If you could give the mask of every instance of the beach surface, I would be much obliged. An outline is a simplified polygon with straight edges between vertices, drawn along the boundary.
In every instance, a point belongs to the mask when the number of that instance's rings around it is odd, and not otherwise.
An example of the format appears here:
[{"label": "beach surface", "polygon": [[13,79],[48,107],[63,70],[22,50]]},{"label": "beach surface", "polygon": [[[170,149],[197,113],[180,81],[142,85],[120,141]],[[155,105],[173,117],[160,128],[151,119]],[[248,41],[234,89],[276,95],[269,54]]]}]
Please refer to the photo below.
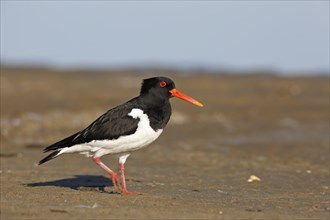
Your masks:
[{"label": "beach surface", "polygon": [[[171,99],[173,113],[170,122],[157,140],[149,146],[131,154],[126,164],[128,190],[141,192],[137,195],[122,195],[113,190],[111,180],[91,159],[77,154],[63,155],[40,166],[37,162],[47,155],[42,153],[43,148],[84,128],[106,111],[138,95],[142,78],[160,75],[152,72],[141,74],[125,71],[111,72],[101,71],[94,73],[90,70],[69,72],[43,69],[11,68],[1,68],[1,206],[0,219],[176,219],[329,219],[330,208],[329,199],[329,79],[325,77],[283,77],[259,74],[241,75],[214,75],[198,73],[192,75],[160,74],[174,79],[178,89],[203,103],[204,107],[200,108],[175,98]],[[114,154],[102,157],[103,162],[117,171],[118,158]]]}]

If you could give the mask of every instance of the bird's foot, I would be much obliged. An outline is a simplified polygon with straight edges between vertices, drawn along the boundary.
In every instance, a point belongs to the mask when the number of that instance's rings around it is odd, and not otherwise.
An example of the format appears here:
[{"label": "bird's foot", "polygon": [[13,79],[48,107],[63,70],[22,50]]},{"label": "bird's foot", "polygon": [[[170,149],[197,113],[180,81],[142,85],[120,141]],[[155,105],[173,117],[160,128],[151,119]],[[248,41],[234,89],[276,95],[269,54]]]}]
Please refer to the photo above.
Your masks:
[{"label": "bird's foot", "polygon": [[122,189],[121,193],[124,195],[131,195],[142,194],[138,192],[133,192],[129,191],[125,188],[126,189]]}]

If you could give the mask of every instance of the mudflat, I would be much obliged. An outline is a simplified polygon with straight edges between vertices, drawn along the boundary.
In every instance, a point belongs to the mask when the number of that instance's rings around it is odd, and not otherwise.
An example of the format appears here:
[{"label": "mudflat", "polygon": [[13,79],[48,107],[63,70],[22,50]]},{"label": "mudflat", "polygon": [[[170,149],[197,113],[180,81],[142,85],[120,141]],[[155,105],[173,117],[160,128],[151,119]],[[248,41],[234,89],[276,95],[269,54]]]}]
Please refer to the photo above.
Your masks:
[{"label": "mudflat", "polygon": [[[104,112],[138,95],[142,78],[160,75],[156,73],[137,74],[128,71],[114,72],[73,71],[68,72],[43,69],[1,68],[1,214],[1,219],[179,219],[329,219],[330,208],[329,195],[329,77],[281,77],[269,75],[220,75],[196,74],[188,76],[161,73],[174,80],[178,89],[202,102],[204,107],[200,108],[174,98],[171,100],[173,113],[170,122],[160,137],[148,147],[131,154],[126,163],[126,171],[128,190],[141,192],[137,195],[122,195],[113,190],[111,180],[91,159],[77,154],[63,155],[40,166],[36,163],[46,155],[41,152],[43,148],[87,126]],[[102,158],[103,163],[116,170],[118,161],[117,157],[109,155]]]}]

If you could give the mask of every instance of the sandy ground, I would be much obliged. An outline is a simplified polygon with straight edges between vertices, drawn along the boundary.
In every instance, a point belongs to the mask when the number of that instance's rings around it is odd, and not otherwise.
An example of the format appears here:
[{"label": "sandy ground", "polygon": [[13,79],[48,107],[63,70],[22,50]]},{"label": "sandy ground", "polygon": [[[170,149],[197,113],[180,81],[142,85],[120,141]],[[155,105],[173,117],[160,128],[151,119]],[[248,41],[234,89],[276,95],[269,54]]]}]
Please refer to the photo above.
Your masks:
[{"label": "sandy ground", "polygon": [[[67,73],[37,69],[17,69],[1,68],[1,219],[141,219],[328,219],[330,210],[329,197],[329,81],[327,77],[301,77],[289,78],[260,75],[238,76],[215,76],[199,74],[187,77],[170,74],[179,89],[204,103],[205,108],[199,108],[179,100],[172,99],[173,114],[170,122],[159,139],[148,147],[132,154],[126,164],[128,188],[142,194],[124,196],[113,191],[111,179],[89,159],[79,155],[64,155],[41,166],[36,163],[45,155],[41,152],[44,147],[85,127],[105,111],[132,98],[138,94],[141,79],[154,74],[104,73],[90,74],[90,71],[79,71]],[[104,156],[103,161],[116,170],[117,156]],[[259,177],[261,181],[247,182],[251,174]]]}]

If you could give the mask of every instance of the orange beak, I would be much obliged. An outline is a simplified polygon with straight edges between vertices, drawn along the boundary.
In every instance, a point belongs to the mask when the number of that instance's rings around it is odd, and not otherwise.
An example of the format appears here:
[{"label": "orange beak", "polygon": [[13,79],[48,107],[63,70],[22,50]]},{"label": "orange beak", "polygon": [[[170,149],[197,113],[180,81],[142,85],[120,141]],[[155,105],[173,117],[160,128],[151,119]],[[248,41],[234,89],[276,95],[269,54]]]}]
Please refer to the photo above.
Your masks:
[{"label": "orange beak", "polygon": [[172,89],[171,91],[170,89],[170,92],[172,96],[172,97],[176,97],[186,101],[195,105],[200,106],[198,107],[203,107],[203,104],[192,98],[176,89]]}]

